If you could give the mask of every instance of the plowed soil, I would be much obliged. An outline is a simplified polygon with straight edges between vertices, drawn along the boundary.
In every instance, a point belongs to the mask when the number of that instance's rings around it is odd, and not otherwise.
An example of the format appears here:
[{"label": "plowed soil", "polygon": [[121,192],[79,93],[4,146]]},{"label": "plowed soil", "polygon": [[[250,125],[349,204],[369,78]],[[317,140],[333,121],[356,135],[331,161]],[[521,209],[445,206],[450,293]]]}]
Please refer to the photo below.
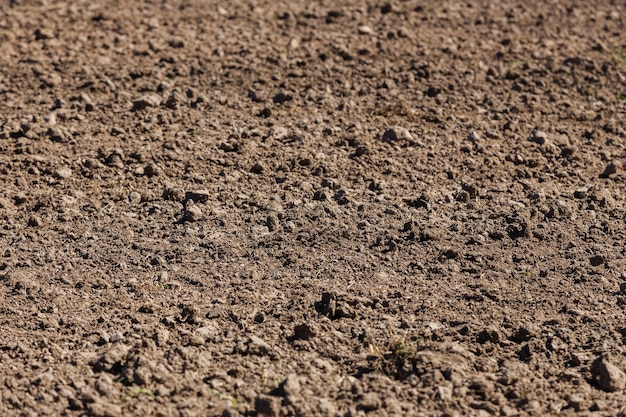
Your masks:
[{"label": "plowed soil", "polygon": [[40,1],[4,0],[0,5],[0,409],[2,416],[463,416],[626,415],[626,171],[626,4],[622,1],[541,1],[305,0]]}]

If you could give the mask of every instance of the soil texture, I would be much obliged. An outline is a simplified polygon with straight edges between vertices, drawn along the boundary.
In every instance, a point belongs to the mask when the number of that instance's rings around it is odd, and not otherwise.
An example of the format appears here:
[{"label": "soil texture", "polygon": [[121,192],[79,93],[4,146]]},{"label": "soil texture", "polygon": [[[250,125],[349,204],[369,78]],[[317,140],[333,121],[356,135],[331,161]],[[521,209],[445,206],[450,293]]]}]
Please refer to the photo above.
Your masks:
[{"label": "soil texture", "polygon": [[626,415],[626,170],[626,3],[621,1],[365,0],[167,0],[106,1],[4,0],[0,5],[0,413],[4,416],[465,416]]}]

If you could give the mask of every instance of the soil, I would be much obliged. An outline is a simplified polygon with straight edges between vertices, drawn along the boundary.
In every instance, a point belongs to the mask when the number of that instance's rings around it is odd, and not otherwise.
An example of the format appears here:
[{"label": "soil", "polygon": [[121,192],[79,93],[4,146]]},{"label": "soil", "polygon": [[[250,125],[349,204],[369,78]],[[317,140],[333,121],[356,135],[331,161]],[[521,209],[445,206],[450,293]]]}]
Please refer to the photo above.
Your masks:
[{"label": "soil", "polygon": [[626,415],[626,204],[626,4],[622,1],[455,0],[333,1],[207,0],[55,1],[10,0],[0,4],[0,407],[3,416],[463,416]]}]

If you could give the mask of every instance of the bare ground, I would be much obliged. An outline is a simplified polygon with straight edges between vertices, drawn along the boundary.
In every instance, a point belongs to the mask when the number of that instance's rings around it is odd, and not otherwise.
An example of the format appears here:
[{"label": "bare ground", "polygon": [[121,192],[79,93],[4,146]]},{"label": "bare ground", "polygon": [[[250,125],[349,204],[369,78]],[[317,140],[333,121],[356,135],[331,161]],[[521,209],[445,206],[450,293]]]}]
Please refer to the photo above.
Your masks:
[{"label": "bare ground", "polygon": [[20,1],[0,4],[0,407],[6,416],[240,416],[463,416],[626,415],[625,171],[626,153],[626,6],[624,2],[526,1],[313,1]]}]

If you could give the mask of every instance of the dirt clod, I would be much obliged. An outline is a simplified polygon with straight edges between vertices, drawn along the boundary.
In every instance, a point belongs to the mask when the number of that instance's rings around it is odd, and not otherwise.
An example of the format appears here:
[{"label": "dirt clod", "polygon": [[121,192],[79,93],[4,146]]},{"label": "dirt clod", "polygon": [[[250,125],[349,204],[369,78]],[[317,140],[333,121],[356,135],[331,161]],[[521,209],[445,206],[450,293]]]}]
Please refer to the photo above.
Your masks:
[{"label": "dirt clod", "polygon": [[591,365],[590,369],[592,378],[597,384],[599,389],[609,392],[621,391],[626,389],[626,375],[622,369],[611,363],[607,355],[602,355],[595,359]]}]

